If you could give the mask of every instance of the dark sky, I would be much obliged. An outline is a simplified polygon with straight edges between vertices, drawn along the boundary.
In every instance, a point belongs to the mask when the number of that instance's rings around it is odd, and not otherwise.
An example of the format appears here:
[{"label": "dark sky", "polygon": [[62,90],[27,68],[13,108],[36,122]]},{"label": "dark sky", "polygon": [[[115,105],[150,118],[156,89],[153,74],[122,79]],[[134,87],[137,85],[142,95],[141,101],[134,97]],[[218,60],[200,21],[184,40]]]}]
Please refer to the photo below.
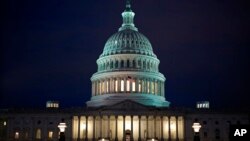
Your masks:
[{"label": "dark sky", "polygon": [[[108,38],[117,31],[121,24],[121,14],[125,6],[125,0],[79,0],[75,1],[51,0],[5,0],[1,5],[1,74],[1,85],[0,108],[17,107],[44,107],[47,100],[58,100],[63,107],[84,106],[86,101],[90,99],[91,91],[90,76],[97,71],[96,61],[101,53]],[[171,102],[173,106],[194,107],[196,101],[209,100],[212,108],[250,108],[249,98],[250,90],[250,71],[249,67],[250,61],[250,7],[246,1],[236,0],[135,0],[132,3],[132,9],[136,13],[135,23],[141,33],[148,37],[152,44],[155,53],[161,61],[160,70],[166,77],[166,99]]]}]

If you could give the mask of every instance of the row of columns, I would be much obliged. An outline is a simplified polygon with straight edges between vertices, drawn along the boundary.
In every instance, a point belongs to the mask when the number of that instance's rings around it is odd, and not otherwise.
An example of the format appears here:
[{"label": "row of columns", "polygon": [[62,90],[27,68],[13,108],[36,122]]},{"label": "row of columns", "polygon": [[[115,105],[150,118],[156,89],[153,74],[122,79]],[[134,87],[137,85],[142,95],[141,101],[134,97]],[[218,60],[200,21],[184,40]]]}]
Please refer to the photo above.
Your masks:
[{"label": "row of columns", "polygon": [[158,66],[156,62],[145,61],[139,60],[135,61],[137,60],[114,60],[116,61],[104,62],[100,62],[98,65],[98,71],[110,70],[114,69],[131,68],[142,69],[152,71],[158,71]]},{"label": "row of columns", "polygon": [[102,80],[93,81],[92,84],[92,96],[114,93],[133,93],[152,94],[162,96],[164,96],[164,82],[154,79],[143,79],[137,78],[125,77],[123,78],[110,78]]},{"label": "row of columns", "polygon": [[[110,140],[111,140],[110,131],[111,133],[110,122],[110,117],[108,114],[108,125],[106,130],[104,131],[108,131],[108,136],[105,136],[102,131],[103,131],[103,116],[99,116],[100,118],[99,133],[100,136],[96,138],[95,132],[96,133],[95,129],[96,125],[96,116],[92,116],[93,118],[93,132],[92,137],[88,137],[88,116],[86,116],[86,125],[85,136],[84,140],[87,140],[92,139],[93,141],[106,137]],[[179,141],[179,135],[178,132],[179,132],[178,125],[178,116],[172,116],[168,116],[168,141],[174,140],[178,141]],[[141,140],[149,139],[149,116],[145,116],[146,118],[146,135],[144,131],[144,136],[141,135],[141,127],[142,129],[141,123],[142,119],[140,118],[143,117],[139,115],[138,118],[139,125],[138,134],[138,141],[143,141]],[[164,122],[163,116],[160,116],[160,139],[158,137],[158,140],[163,140],[162,141],[165,139],[163,133],[163,120]],[[134,125],[133,115],[131,115],[130,118],[131,119],[130,126],[131,128],[130,133],[130,140],[134,140],[133,134],[134,130],[134,128],[133,123]],[[118,117],[116,114],[115,119],[115,135],[114,140],[117,141],[118,141]],[[173,139],[171,136],[171,130],[173,130],[171,126],[172,124],[170,119],[174,117],[175,121],[175,138]],[[126,140],[126,129],[125,127],[126,117],[127,116],[123,115],[123,140]],[[153,116],[153,130],[154,128],[153,138],[155,138],[157,137],[156,132],[157,125],[156,124],[156,116]],[[80,135],[81,129],[80,131],[81,116],[78,116],[78,131],[77,140],[80,141]],[[182,133],[184,129],[182,127],[181,131]],[[184,122],[183,119],[182,117],[182,121]],[[183,139],[183,136],[180,138]],[[183,122],[183,126],[184,128],[184,124]]]}]

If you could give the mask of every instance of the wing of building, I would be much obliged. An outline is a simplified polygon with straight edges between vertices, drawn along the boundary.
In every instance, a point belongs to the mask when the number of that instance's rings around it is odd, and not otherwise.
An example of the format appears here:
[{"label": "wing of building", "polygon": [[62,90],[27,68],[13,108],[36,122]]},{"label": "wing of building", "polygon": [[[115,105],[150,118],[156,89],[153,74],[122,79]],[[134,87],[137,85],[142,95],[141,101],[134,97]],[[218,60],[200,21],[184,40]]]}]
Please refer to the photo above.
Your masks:
[{"label": "wing of building", "polygon": [[194,132],[192,127],[194,123],[198,123],[201,127],[199,134],[200,140],[209,141],[225,141],[229,140],[229,127],[233,124],[249,124],[249,117],[247,113],[218,112],[207,109],[195,109],[171,108],[164,91],[165,76],[159,72],[159,67],[160,61],[154,53],[151,43],[143,34],[139,32],[134,23],[134,18],[135,14],[132,10],[130,1],[127,0],[125,9],[122,14],[123,22],[117,33],[113,34],[106,42],[103,52],[97,60],[98,71],[91,77],[92,87],[92,97],[87,103],[87,107],[64,109],[59,109],[59,102],[47,102],[47,109],[37,110],[26,109],[6,110],[2,110],[0,114],[0,140],[12,141],[54,141],[58,140],[60,133],[58,126],[61,123],[65,123],[67,127],[63,132],[66,141],[85,141],[108,140],[121,141],[125,140],[144,141],[148,140],[175,141],[190,141],[195,139]]}]

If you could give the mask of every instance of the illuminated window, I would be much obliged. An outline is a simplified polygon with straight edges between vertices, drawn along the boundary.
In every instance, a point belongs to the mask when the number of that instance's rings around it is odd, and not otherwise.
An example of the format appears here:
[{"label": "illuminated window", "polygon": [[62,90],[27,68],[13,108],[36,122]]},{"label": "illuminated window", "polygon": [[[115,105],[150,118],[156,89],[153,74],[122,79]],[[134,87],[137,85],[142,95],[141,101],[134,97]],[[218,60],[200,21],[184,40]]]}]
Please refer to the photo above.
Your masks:
[{"label": "illuminated window", "polygon": [[150,82],[148,80],[147,85],[147,93],[150,93]]},{"label": "illuminated window", "polygon": [[6,126],[7,124],[6,120],[5,122],[4,120],[3,125]]},{"label": "illuminated window", "polygon": [[118,90],[118,82],[119,81],[115,80],[115,92],[119,91]]},{"label": "illuminated window", "polygon": [[141,91],[141,81],[139,79],[139,82],[138,87],[140,93]]},{"label": "illuminated window", "polygon": [[19,132],[15,132],[15,136],[14,137],[15,139],[19,139]]},{"label": "illuminated window", "polygon": [[53,131],[49,131],[48,134],[48,138],[51,139],[53,138]]},{"label": "illuminated window", "polygon": [[127,91],[130,91],[130,80],[127,80]]},{"label": "illuminated window", "polygon": [[156,81],[155,86],[155,92],[157,95],[158,91],[158,85]]},{"label": "illuminated window", "polygon": [[132,82],[132,91],[135,92],[135,82]]},{"label": "illuminated window", "polygon": [[142,81],[142,93],[146,92],[145,91],[145,84],[143,80]]},{"label": "illuminated window", "polygon": [[124,80],[121,80],[121,90],[123,93],[124,89]]},{"label": "illuminated window", "polygon": [[102,93],[104,93],[104,82],[102,82]]},{"label": "illuminated window", "polygon": [[36,134],[36,139],[41,139],[41,129],[37,129]]},{"label": "illuminated window", "polygon": [[106,84],[106,91],[108,94],[109,90],[109,81],[107,81]]},{"label": "illuminated window", "polygon": [[154,82],[151,82],[151,91],[154,95]]}]

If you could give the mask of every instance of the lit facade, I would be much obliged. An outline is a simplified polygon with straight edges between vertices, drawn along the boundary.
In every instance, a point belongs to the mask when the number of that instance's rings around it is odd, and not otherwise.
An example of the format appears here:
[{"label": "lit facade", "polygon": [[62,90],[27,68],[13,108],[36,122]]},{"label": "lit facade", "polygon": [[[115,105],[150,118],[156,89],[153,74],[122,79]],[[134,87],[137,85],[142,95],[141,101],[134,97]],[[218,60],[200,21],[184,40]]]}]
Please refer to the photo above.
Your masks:
[{"label": "lit facade", "polygon": [[0,140],[13,141],[56,141],[59,137],[59,131],[58,127],[59,123],[66,123],[65,136],[67,141],[95,141],[99,140],[122,141],[143,141],[150,140],[173,141],[192,141],[194,134],[192,127],[194,122],[201,124],[200,135],[202,141],[229,141],[229,126],[233,124],[249,124],[249,118],[247,114],[222,112],[217,112],[206,109],[195,109],[171,108],[170,102],[166,101],[164,87],[165,79],[164,75],[160,73],[158,68],[160,62],[157,58],[148,39],[143,34],[139,33],[134,24],[133,19],[135,14],[131,9],[130,1],[127,1],[125,10],[122,14],[123,19],[123,23],[118,32],[111,36],[106,43],[103,52],[97,61],[98,71],[91,77],[92,87],[92,97],[87,103],[87,107],[80,108],[62,109],[58,108],[60,103],[48,103],[47,106],[57,108],[48,108],[41,110],[22,109],[12,110],[4,110],[0,111]]}]

